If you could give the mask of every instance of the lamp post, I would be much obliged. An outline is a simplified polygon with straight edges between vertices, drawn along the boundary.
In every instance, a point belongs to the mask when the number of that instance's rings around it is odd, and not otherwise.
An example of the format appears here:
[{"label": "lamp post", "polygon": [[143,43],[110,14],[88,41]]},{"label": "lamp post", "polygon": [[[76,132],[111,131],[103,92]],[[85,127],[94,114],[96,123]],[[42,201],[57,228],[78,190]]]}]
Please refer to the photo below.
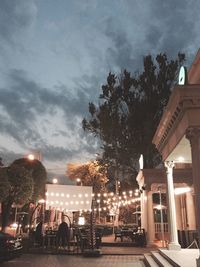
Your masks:
[{"label": "lamp post", "polygon": [[44,221],[45,214],[44,213],[45,209],[44,204],[45,204],[45,200],[44,199],[40,199],[34,209],[31,216],[30,220],[30,224],[31,226],[33,222],[34,228],[35,228],[37,223],[38,215],[38,207],[41,206],[42,208],[42,220]]},{"label": "lamp post", "polygon": [[76,184],[80,186],[82,186],[82,182],[80,178],[77,178],[76,180]]}]

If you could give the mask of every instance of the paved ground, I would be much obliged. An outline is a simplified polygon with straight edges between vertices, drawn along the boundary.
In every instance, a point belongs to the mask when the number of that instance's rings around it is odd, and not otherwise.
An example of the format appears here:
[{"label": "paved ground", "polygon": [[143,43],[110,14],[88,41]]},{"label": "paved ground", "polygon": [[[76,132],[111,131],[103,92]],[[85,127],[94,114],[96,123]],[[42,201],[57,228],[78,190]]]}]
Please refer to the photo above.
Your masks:
[{"label": "paved ground", "polygon": [[145,267],[142,261],[143,257],[142,256],[124,255],[126,256],[118,255],[106,255],[96,258],[88,258],[82,256],[68,255],[41,255],[25,254],[21,257],[1,264],[1,267],[62,267],[66,267],[64,266],[71,267],[105,267],[103,266],[110,267]]},{"label": "paved ground", "polygon": [[[129,240],[124,240],[124,243],[119,240],[114,241],[114,235],[110,236],[107,236],[102,238],[102,245],[100,249],[102,254],[105,255],[143,255],[143,254],[151,251],[156,249],[158,247],[139,247],[133,246],[131,241]],[[76,247],[71,246],[70,248],[70,252],[62,249],[58,251],[54,248],[50,247],[51,248],[46,248],[30,247],[30,249],[26,249],[26,245],[24,245],[24,251],[25,253],[44,254],[77,254],[77,247],[75,246]],[[81,253],[79,248],[78,250],[79,254]]]},{"label": "paved ground", "polygon": [[143,248],[139,247],[122,247],[102,246],[101,249],[101,253],[104,255],[143,255],[144,253],[148,253],[153,250],[155,250],[155,247],[147,247]]}]

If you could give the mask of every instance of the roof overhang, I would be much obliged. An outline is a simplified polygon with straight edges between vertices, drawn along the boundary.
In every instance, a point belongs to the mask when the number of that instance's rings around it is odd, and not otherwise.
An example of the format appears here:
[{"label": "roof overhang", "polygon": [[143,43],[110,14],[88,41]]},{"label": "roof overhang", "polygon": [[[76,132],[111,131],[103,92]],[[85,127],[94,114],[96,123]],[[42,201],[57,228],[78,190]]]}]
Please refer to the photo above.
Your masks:
[{"label": "roof overhang", "polygon": [[189,141],[185,137],[187,129],[194,127],[200,127],[200,84],[193,84],[189,85],[176,86],[173,91],[170,98],[159,125],[152,141],[156,146],[158,150],[161,154],[164,161],[168,160],[172,160],[178,163],[181,156],[184,160],[185,158],[184,162],[191,163],[191,153]]},{"label": "roof overhang", "polygon": [[[137,181],[140,188],[145,187],[146,190],[158,191],[158,187],[163,187],[163,184],[166,184],[166,171],[163,167],[163,169],[146,169],[140,170],[136,178]],[[179,185],[186,186],[184,185],[191,186],[193,182],[192,177],[192,169],[190,168],[175,168],[173,172],[174,184],[175,182],[177,188],[181,186]]]},{"label": "roof overhang", "polygon": [[180,85],[175,87],[171,95],[167,106],[164,112],[159,125],[152,141],[156,146],[158,150],[161,154],[165,162],[167,160],[172,161],[179,162],[181,157],[186,163],[191,163],[191,153],[189,141],[185,138],[187,129],[195,127],[200,127],[200,50],[199,50],[192,64],[188,73],[188,77],[189,85]]}]

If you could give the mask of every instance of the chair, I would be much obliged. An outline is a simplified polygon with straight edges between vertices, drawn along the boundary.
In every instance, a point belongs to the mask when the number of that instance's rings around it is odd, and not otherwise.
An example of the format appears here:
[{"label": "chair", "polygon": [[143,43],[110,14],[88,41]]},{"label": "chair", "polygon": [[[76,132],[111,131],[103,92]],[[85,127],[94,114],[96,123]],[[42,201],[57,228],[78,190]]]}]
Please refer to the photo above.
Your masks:
[{"label": "chair", "polygon": [[115,240],[116,242],[117,238],[120,238],[122,243],[123,239],[123,236],[120,228],[117,228],[115,231]]}]

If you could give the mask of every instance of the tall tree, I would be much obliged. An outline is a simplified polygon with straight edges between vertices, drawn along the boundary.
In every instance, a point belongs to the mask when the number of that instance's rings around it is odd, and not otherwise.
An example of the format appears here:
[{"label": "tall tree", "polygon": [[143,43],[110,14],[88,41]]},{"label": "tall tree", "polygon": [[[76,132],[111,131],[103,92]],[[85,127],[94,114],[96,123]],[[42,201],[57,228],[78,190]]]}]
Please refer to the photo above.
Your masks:
[{"label": "tall tree", "polygon": [[2,206],[2,230],[6,230],[5,229],[9,222],[10,212],[11,212],[11,208],[13,204],[18,205],[24,205],[32,197],[33,189],[33,182],[32,178],[31,173],[24,168],[19,166],[16,164],[12,164],[8,167],[6,167],[0,168],[0,199]]},{"label": "tall tree", "polygon": [[15,164],[24,168],[31,173],[32,179],[33,179],[34,187],[33,192],[32,199],[34,202],[39,198],[44,198],[45,196],[45,186],[47,179],[47,175],[46,170],[41,161],[37,160],[38,159],[30,160],[26,158],[21,158],[14,161],[13,164]]},{"label": "tall tree", "polygon": [[144,68],[142,73],[131,75],[131,73],[125,70],[122,74],[118,75],[110,73],[107,78],[107,84],[102,86],[102,92],[99,97],[99,104],[89,103],[89,108],[90,118],[82,120],[83,129],[91,132],[102,141],[103,159],[121,170],[130,168],[132,170],[137,168],[138,161],[140,154],[143,154],[145,163],[144,168],[150,168],[154,167],[161,162],[161,158],[155,147],[152,143],[152,139],[169,98],[173,84],[176,78],[178,69],[185,59],[185,55],[180,53],[175,60],[168,60],[167,54],[158,54],[155,59],[150,55],[144,57],[143,66]]},{"label": "tall tree", "polygon": [[[21,158],[14,161],[10,166],[6,167],[0,167],[0,200],[2,203],[2,229],[5,229],[8,223],[10,214],[11,208],[13,204],[22,206],[31,202],[35,202],[39,198],[44,198],[45,190],[45,185],[47,178],[47,176],[45,168],[40,161],[36,160],[36,159],[31,161],[26,158]],[[28,205],[25,210],[28,211]]]}]

